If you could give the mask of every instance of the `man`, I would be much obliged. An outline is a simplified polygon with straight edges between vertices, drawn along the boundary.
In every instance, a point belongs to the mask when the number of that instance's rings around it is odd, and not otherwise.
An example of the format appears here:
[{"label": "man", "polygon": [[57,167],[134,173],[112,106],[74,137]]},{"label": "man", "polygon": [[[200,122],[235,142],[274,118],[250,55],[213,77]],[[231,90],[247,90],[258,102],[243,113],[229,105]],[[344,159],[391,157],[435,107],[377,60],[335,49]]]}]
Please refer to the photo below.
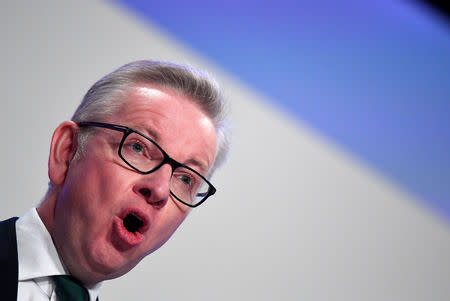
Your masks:
[{"label": "man", "polygon": [[192,69],[173,64],[150,61],[138,61],[124,66],[96,82],[87,93],[71,120],[61,123],[53,134],[48,162],[49,190],[40,205],[17,220],[11,219],[0,223],[0,264],[6,268],[0,274],[0,279],[8,300],[39,300],[70,300],[71,295],[85,295],[86,300],[97,300],[99,283],[104,280],[118,277],[128,272],[143,258],[163,245],[183,221],[191,208],[199,205],[215,192],[215,187],[208,180],[215,169],[223,160],[227,151],[227,140],[223,125],[223,102],[216,86],[206,75]]}]

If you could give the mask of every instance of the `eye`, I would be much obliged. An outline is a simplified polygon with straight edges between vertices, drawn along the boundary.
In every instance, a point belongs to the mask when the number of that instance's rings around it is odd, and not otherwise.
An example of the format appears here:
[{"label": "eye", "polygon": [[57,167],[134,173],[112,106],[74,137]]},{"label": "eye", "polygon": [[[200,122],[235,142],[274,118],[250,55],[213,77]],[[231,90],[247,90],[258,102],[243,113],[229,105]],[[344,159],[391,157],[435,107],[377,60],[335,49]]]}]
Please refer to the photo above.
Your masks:
[{"label": "eye", "polygon": [[140,144],[136,142],[135,142],[131,144],[130,147],[132,150],[133,151],[139,154],[142,154],[144,150],[143,146]]},{"label": "eye", "polygon": [[187,175],[180,175],[176,177],[181,181],[181,182],[187,186],[190,186],[192,183],[192,179]]}]

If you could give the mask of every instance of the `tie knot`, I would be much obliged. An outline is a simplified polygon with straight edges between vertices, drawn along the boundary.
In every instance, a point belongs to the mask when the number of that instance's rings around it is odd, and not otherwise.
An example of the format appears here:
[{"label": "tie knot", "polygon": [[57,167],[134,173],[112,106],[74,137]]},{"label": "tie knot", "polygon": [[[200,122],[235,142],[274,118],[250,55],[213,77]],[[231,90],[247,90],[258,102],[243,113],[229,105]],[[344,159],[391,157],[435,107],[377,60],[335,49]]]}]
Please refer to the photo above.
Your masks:
[{"label": "tie knot", "polygon": [[53,280],[56,286],[55,291],[57,296],[60,301],[89,301],[90,299],[87,289],[76,279],[74,277],[66,275],[60,275],[58,276],[52,276]]}]

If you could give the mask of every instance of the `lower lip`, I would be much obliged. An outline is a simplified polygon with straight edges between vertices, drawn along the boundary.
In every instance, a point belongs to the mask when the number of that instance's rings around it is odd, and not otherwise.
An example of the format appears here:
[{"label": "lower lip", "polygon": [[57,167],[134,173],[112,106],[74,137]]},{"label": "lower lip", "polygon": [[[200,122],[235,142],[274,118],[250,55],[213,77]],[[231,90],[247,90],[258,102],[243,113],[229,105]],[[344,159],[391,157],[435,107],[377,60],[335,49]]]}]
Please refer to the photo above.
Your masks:
[{"label": "lower lip", "polygon": [[113,224],[113,228],[116,235],[122,245],[122,246],[126,246],[130,247],[135,246],[139,244],[143,241],[144,236],[139,232],[136,232],[132,233],[127,230],[123,224],[123,220],[119,217],[115,217]]}]

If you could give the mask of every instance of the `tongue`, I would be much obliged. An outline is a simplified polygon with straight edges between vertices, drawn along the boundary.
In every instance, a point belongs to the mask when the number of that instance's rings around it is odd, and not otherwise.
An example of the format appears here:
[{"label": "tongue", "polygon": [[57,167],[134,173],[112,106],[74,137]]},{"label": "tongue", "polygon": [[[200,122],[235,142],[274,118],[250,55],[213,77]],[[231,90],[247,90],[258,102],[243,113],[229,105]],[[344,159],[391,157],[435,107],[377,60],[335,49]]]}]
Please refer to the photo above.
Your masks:
[{"label": "tongue", "polygon": [[129,214],[123,219],[123,223],[125,227],[129,232],[134,233],[143,225],[143,221],[138,217],[133,214]]}]

